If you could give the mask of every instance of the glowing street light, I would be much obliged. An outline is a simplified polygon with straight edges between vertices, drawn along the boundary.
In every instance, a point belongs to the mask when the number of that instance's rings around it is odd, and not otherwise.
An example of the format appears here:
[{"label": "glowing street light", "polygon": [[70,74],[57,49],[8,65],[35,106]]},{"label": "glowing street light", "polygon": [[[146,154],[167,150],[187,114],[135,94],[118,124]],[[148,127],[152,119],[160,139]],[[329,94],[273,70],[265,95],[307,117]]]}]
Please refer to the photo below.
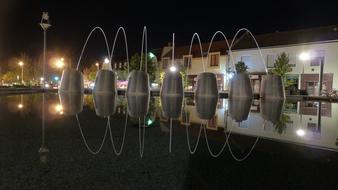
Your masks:
[{"label": "glowing street light", "polygon": [[23,104],[19,103],[21,104],[18,104],[18,108],[21,109],[23,108]]},{"label": "glowing street light", "polygon": [[64,63],[64,58],[59,58],[61,59],[57,59],[55,63],[55,66],[60,69],[62,69],[63,68],[65,64]]},{"label": "glowing street light", "polygon": [[23,76],[23,68],[24,64],[21,60],[18,64],[21,68],[21,83],[23,84],[24,83]]},{"label": "glowing street light", "polygon": [[105,64],[109,64],[110,60],[107,58],[105,58],[104,61]]},{"label": "glowing street light", "polygon": [[99,63],[97,61],[95,64],[97,68],[98,71],[99,69]]},{"label": "glowing street light", "polygon": [[309,53],[307,52],[303,52],[299,55],[299,59],[302,61],[307,61],[311,59],[309,58],[311,58]]}]

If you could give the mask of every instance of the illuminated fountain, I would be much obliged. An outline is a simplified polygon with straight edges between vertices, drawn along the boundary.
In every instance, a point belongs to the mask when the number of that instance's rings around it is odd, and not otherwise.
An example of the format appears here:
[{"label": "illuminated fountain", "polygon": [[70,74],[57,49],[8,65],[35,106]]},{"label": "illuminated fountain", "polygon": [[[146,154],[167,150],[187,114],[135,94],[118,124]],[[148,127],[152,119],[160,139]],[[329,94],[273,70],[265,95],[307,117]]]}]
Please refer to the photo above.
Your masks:
[{"label": "illuminated fountain", "polygon": [[[109,130],[113,148],[116,155],[120,155],[122,151],[126,132],[128,116],[138,118],[139,124],[139,138],[140,156],[143,157],[145,130],[145,120],[149,109],[150,93],[149,76],[147,72],[147,30],[145,26],[143,30],[140,69],[129,72],[129,62],[127,38],[125,31],[121,26],[116,33],[111,53],[110,51],[104,31],[99,27],[95,27],[90,33],[82,50],[76,69],[67,69],[63,71],[59,93],[61,105],[64,107],[67,114],[76,115],[79,128],[86,146],[90,153],[94,154],[98,154],[102,148]],[[84,90],[82,73],[79,70],[80,62],[88,41],[95,30],[101,31],[105,40],[107,49],[109,69],[103,69],[99,70],[96,76],[93,92],[94,105],[97,116],[107,119],[106,129],[100,147],[95,151],[90,149],[84,136],[81,127],[78,115],[82,110],[83,104],[83,94]],[[229,134],[225,133],[226,140],[218,153],[213,153],[209,145],[206,128],[210,120],[214,118],[219,96],[216,75],[206,70],[201,42],[197,32],[192,37],[189,53],[191,57],[192,44],[196,37],[198,41],[201,55],[203,70],[197,77],[197,86],[194,93],[195,98],[197,115],[202,121],[196,144],[193,150],[190,146],[188,128],[186,128],[187,132],[187,141],[190,153],[194,154],[197,148],[202,129],[204,131],[205,139],[211,156],[218,157],[224,150],[227,145],[234,159],[238,161],[243,161],[248,157],[258,141],[258,137],[248,154],[242,158],[238,158],[234,155],[228,142],[231,134],[231,128]],[[117,93],[116,78],[116,73],[112,68],[111,64],[114,52],[116,40],[121,31],[124,36],[128,70],[128,84],[125,95],[127,102],[127,110],[122,143],[119,150],[116,149],[112,135],[110,122],[111,116],[115,113]],[[181,116],[181,112],[184,93],[183,80],[177,65],[174,62],[174,55],[175,51],[173,34],[172,62],[168,69],[165,73],[161,88],[160,95],[164,116],[170,119],[170,139],[169,152],[171,152],[172,120],[177,119]],[[230,86],[229,97],[231,100],[229,109],[231,117],[237,122],[245,121],[248,116],[253,95],[250,80],[247,74],[236,73],[230,82]],[[270,95],[276,89],[283,88],[283,84],[278,82],[278,77],[267,76],[262,83],[262,88],[261,97],[268,99],[272,96],[284,98],[284,90],[277,94]],[[235,40],[233,40],[230,46],[223,32],[217,31],[213,36],[210,42],[207,54],[207,59],[210,59],[209,53],[214,39],[216,35],[221,34],[227,44],[229,51],[229,55],[234,67],[231,49]],[[243,30],[249,33],[255,41],[259,52],[262,55],[257,43],[252,34],[246,29],[241,29],[236,33],[235,37]],[[262,61],[267,72],[264,60]]]}]

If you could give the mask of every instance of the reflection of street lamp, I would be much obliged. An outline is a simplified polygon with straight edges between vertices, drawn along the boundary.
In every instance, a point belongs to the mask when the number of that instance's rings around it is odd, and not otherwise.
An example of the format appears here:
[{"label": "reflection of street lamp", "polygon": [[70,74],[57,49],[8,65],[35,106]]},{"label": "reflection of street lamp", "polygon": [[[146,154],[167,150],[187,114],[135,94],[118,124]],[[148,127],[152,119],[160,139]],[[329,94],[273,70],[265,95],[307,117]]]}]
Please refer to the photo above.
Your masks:
[{"label": "reflection of street lamp", "polygon": [[296,132],[296,134],[301,137],[302,137],[307,133],[302,129],[298,129]]},{"label": "reflection of street lamp", "polygon": [[40,162],[45,163],[47,162],[48,158],[49,150],[45,143],[45,95],[43,92],[42,96],[43,100],[42,98],[42,141],[41,146],[38,151],[40,159]]},{"label": "reflection of street lamp", "polygon": [[23,104],[23,95],[21,95],[21,100],[17,107],[20,109],[22,109],[24,107]]},{"label": "reflection of street lamp", "polygon": [[23,76],[23,68],[24,64],[21,60],[18,64],[21,68],[21,83],[23,84],[24,83]]}]

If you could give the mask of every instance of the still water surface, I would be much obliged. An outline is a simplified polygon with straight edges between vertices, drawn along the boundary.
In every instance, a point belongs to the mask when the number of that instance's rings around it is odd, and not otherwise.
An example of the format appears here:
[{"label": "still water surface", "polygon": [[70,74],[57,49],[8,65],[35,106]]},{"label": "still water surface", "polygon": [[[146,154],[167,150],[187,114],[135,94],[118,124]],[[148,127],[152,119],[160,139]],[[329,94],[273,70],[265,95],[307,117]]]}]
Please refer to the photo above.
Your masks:
[{"label": "still water surface", "polygon": [[145,99],[127,99],[123,97],[94,97],[90,95],[71,97],[60,97],[56,94],[31,94],[21,95],[0,96],[0,189],[258,189],[303,189],[307,188],[338,189],[338,104],[323,102],[271,101],[214,99],[200,100],[185,98],[182,105],[179,99],[161,99],[157,97],[151,97],[149,102]]}]

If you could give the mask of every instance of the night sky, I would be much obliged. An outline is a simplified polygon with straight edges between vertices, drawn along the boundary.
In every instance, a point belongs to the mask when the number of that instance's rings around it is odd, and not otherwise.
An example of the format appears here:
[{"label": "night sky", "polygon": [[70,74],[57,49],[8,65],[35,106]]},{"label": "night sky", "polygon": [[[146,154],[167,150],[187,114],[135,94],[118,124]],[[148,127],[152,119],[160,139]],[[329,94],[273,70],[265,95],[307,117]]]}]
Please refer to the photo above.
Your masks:
[{"label": "night sky", "polygon": [[[176,33],[176,45],[189,45],[192,33],[199,32],[203,42],[209,41],[213,33],[218,30],[224,31],[230,38],[240,27],[245,27],[251,30],[254,34],[327,25],[338,23],[338,2],[328,1],[305,2],[293,1],[274,1],[270,3],[255,1],[248,3],[244,1],[224,1],[217,2],[208,0],[201,3],[197,0],[192,2],[182,1],[165,1],[159,0],[154,2],[144,1],[133,2],[125,0],[120,2],[115,0],[109,1],[66,1],[8,0],[0,0],[0,64],[4,64],[7,59],[24,52],[33,57],[40,55],[42,48],[42,30],[39,26],[42,11],[49,11],[52,27],[48,32],[48,49],[52,52],[77,60],[86,37],[93,27],[100,26],[105,30],[110,44],[112,44],[114,34],[119,26],[124,26],[127,31],[130,53],[140,52],[141,44],[142,27],[146,25],[148,29],[148,43],[149,49],[162,47],[171,41],[172,32]],[[105,56],[104,43],[102,35],[95,35],[89,43],[86,55],[94,59],[100,59]],[[124,48],[122,40],[118,40],[117,49],[120,50]],[[116,55],[125,56],[119,50]]]}]

